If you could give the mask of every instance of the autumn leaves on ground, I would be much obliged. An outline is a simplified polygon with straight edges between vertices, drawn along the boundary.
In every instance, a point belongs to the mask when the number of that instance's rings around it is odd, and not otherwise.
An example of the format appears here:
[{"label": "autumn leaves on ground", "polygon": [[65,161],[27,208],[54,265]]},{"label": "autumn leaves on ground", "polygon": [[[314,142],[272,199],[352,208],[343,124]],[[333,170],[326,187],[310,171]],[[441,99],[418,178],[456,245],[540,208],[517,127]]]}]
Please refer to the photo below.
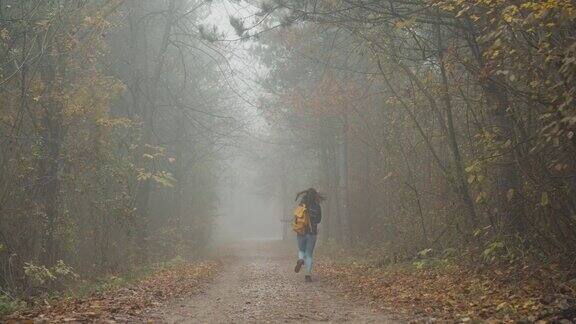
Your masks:
[{"label": "autumn leaves on ground", "polygon": [[70,297],[41,301],[39,305],[6,316],[5,320],[17,322],[27,320],[54,322],[79,321],[142,321],[143,312],[154,307],[160,306],[164,302],[187,295],[198,293],[203,285],[209,281],[219,269],[221,265],[218,261],[202,261],[204,262],[184,263],[170,266],[139,279],[135,283],[92,293],[86,297]]},{"label": "autumn leaves on ground", "polygon": [[37,304],[4,317],[9,322],[28,320],[51,322],[215,322],[219,323],[238,322],[332,321],[369,322],[427,322],[437,320],[460,321],[483,320],[506,321],[548,321],[573,320],[576,315],[574,304],[576,293],[576,284],[552,266],[546,269],[523,266],[472,268],[454,264],[433,264],[433,259],[424,259],[419,262],[380,266],[365,257],[353,256],[352,251],[336,251],[326,246],[320,246],[314,283],[305,283],[301,275],[293,273],[291,245],[269,241],[265,242],[244,242],[219,250],[203,261],[183,262],[166,266],[127,284],[104,290],[99,290],[82,297],[66,297],[38,300]]},{"label": "autumn leaves on ground", "polygon": [[539,268],[510,266],[501,271],[496,268],[479,270],[480,269],[454,265],[446,267],[423,269],[416,269],[409,267],[380,268],[362,264],[338,264],[328,262],[320,265],[318,271],[324,279],[335,284],[341,289],[352,296],[368,300],[371,305],[388,309],[405,318],[422,318],[455,321],[487,320],[513,322],[519,321],[530,322],[541,320],[547,322],[555,322],[568,319],[572,321],[576,320],[576,310],[574,306],[576,294],[576,282],[567,279],[566,273],[561,273],[554,267],[545,269]]}]

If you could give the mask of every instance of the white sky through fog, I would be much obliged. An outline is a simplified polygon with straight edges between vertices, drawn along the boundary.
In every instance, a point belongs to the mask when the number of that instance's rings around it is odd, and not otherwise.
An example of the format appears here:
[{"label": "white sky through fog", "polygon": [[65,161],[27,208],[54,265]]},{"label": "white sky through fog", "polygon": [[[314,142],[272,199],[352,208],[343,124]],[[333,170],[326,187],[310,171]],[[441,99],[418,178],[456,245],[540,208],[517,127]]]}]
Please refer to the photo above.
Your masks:
[{"label": "white sky through fog", "polygon": [[250,26],[251,18],[258,9],[244,1],[222,0],[217,0],[210,3],[211,13],[204,22],[209,28],[214,24],[220,33],[224,33],[224,40],[218,43],[223,49],[223,53],[228,59],[229,68],[231,73],[227,73],[228,83],[236,95],[237,101],[241,108],[243,118],[247,125],[249,135],[242,135],[239,147],[230,148],[226,160],[218,194],[220,199],[216,224],[215,235],[216,239],[230,241],[249,238],[276,238],[281,236],[281,225],[276,201],[269,195],[263,195],[261,188],[257,188],[261,180],[257,163],[250,155],[249,151],[255,148],[250,144],[265,130],[265,124],[257,108],[258,99],[263,93],[257,82],[259,77],[264,73],[265,69],[249,52],[250,47],[255,44],[252,40],[240,41],[229,21],[230,16],[247,20],[245,25]]},{"label": "white sky through fog", "polygon": [[241,41],[229,21],[230,16],[245,20],[248,27],[252,18],[258,9],[244,1],[224,0],[217,0],[210,4],[211,12],[204,23],[209,26],[215,25],[220,33],[224,33],[224,38],[217,43],[224,49],[224,54],[228,59],[228,63],[233,72],[231,79],[231,84],[238,93],[246,106],[247,110],[254,109],[258,98],[261,93],[257,83],[258,76],[262,74],[264,68],[260,65],[258,60],[251,55],[249,51],[254,42],[253,40]]}]

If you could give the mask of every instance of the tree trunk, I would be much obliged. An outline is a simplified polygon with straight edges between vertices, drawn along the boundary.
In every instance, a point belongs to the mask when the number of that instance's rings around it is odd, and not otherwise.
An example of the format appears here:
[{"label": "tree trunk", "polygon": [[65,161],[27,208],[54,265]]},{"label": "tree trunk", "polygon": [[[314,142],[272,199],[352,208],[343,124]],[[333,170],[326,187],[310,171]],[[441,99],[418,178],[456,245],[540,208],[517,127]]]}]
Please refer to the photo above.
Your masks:
[{"label": "tree trunk", "polygon": [[350,246],[351,242],[349,220],[350,222],[349,207],[348,168],[348,145],[347,141],[348,123],[347,117],[344,117],[344,121],[341,133],[338,138],[338,150],[337,154],[338,176],[338,192],[340,204],[339,206],[340,214],[341,242],[346,246]]},{"label": "tree trunk", "polygon": [[288,233],[289,225],[291,221],[291,217],[287,202],[288,199],[286,175],[285,164],[284,160],[282,160],[282,164],[281,166],[282,170],[280,187],[281,211],[282,240],[285,241],[288,239]]},{"label": "tree trunk", "polygon": [[62,64],[62,55],[54,51],[46,54],[42,67],[41,76],[45,89],[44,96],[46,97],[43,117],[41,121],[41,134],[43,153],[39,161],[39,170],[37,198],[43,206],[46,219],[46,231],[44,243],[45,251],[43,258],[44,265],[54,265],[60,256],[60,249],[56,238],[59,213],[59,196],[60,184],[59,180],[60,158],[60,152],[63,138],[62,119],[62,109],[61,104],[55,99],[62,90],[57,80],[58,74],[63,77],[64,68]]},{"label": "tree trunk", "polygon": [[471,197],[468,183],[464,168],[464,164],[457,139],[457,135],[454,126],[452,104],[449,89],[448,77],[447,77],[442,49],[440,48],[441,53],[439,59],[440,69],[442,81],[442,96],[445,106],[447,125],[447,132],[448,142],[453,156],[456,180],[457,191],[461,198],[467,211],[468,219],[474,227],[478,223],[474,203]]},{"label": "tree trunk", "polygon": [[[171,0],[168,4],[165,26],[163,31],[162,40],[158,53],[155,66],[151,77],[151,81],[147,88],[146,94],[147,100],[146,104],[141,105],[143,122],[142,136],[140,142],[140,147],[137,159],[145,170],[149,172],[151,167],[149,161],[143,159],[143,155],[147,146],[154,146],[153,139],[154,112],[157,104],[159,83],[164,67],[171,31],[175,21],[175,7],[177,0]],[[145,263],[147,259],[149,211],[149,202],[152,185],[151,178],[149,177],[140,182],[138,188],[136,196],[136,209],[140,217],[137,226],[138,231],[137,238],[137,243],[140,250],[140,254],[141,262]],[[139,55],[137,51],[134,55]]]},{"label": "tree trunk", "polygon": [[[331,181],[330,176],[330,168],[329,147],[330,143],[329,142],[328,135],[324,135],[320,149],[321,161],[321,169],[323,177],[324,186],[324,190],[326,190],[327,194],[330,194]],[[325,205],[323,212],[322,225],[323,234],[322,235],[322,242],[328,242],[332,233],[331,228],[331,224],[332,206],[329,200]],[[328,197],[328,199],[333,199],[333,197]]]},{"label": "tree trunk", "polygon": [[[498,222],[504,226],[506,231],[513,232],[525,232],[525,223],[523,219],[523,214],[522,205],[519,200],[521,188],[520,177],[519,172],[516,167],[513,149],[508,153],[503,152],[501,159],[495,166],[496,192],[496,205],[495,212]],[[510,104],[506,88],[497,83],[505,84],[504,80],[493,80],[489,74],[488,76],[480,76],[480,83],[489,111],[489,116],[492,126],[496,133],[496,140],[500,143],[505,143],[509,141],[510,147],[514,147],[514,141],[513,132],[514,124],[511,118],[508,110]],[[478,71],[484,71],[488,70],[484,60],[484,53],[489,49],[477,42],[478,35],[473,24],[470,20],[465,20],[466,24],[462,26],[462,30],[466,33],[466,40],[472,54],[478,65],[477,69],[473,69],[469,72],[474,75],[478,75]]]},{"label": "tree trunk", "polygon": [[329,206],[328,211],[324,214],[323,218],[329,218],[328,225],[330,228],[331,237],[338,239],[342,237],[340,222],[340,217],[341,211],[339,207],[340,205],[340,199],[338,191],[338,177],[335,136],[331,133],[328,138],[329,143],[327,148],[329,181],[328,188],[328,198],[327,205]]},{"label": "tree trunk", "polygon": [[496,140],[500,143],[510,143],[510,151],[506,152],[501,152],[502,156],[495,166],[496,186],[496,214],[505,231],[512,235],[516,233],[521,233],[525,232],[525,224],[521,202],[519,200],[521,187],[520,183],[520,179],[516,165],[514,151],[513,121],[510,117],[508,109],[510,105],[506,91],[500,87],[492,80],[488,80],[484,86],[484,89],[489,107],[492,123],[496,132]]}]

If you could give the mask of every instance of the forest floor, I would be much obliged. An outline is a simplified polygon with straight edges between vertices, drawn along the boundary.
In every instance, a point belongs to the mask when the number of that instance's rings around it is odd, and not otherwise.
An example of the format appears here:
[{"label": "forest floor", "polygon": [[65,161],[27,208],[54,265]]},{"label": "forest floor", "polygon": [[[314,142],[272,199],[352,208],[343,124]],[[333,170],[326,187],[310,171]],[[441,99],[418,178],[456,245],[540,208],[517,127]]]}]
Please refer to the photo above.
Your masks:
[{"label": "forest floor", "polygon": [[37,305],[17,312],[0,319],[0,323],[20,323],[24,322],[57,323],[70,322],[68,323],[89,322],[106,323],[147,322],[145,312],[152,308],[161,307],[174,299],[195,294],[201,293],[222,267],[221,261],[207,261],[175,264],[150,273],[130,283],[113,285],[108,288],[103,287],[96,289],[91,293],[64,297],[39,300]]},{"label": "forest floor", "polygon": [[351,298],[366,300],[374,307],[393,308],[396,316],[407,318],[419,318],[427,321],[456,322],[470,322],[483,321],[497,323],[507,322],[534,323],[576,323],[576,275],[556,264],[546,264],[503,260],[497,263],[428,259],[424,267],[422,261],[413,263],[404,263],[381,266],[360,253],[353,254],[349,251],[323,251],[321,260],[315,270],[322,279],[345,293]]},{"label": "forest floor", "polygon": [[175,265],[151,274],[129,285],[79,298],[62,299],[45,306],[13,315],[11,321],[60,322],[77,322],[216,323],[337,322],[372,323],[417,322],[464,322],[482,320],[510,322],[517,321],[532,322],[542,319],[551,322],[569,323],[565,319],[576,317],[575,289],[554,269],[523,269],[513,268],[481,272],[456,266],[432,269],[377,267],[345,258],[343,252],[338,259],[320,251],[313,283],[304,283],[304,275],[294,273],[294,248],[274,241],[245,241],[220,248],[215,252],[216,261],[209,260]]},{"label": "forest floor", "polygon": [[277,242],[271,241],[247,241],[218,249],[216,254],[219,260],[184,264],[167,268],[127,286],[100,293],[96,293],[84,298],[74,298],[58,300],[51,305],[13,315],[7,322],[33,321],[38,322],[81,322],[212,323],[235,323],[320,322],[388,323],[397,322],[399,318],[391,316],[391,312],[369,306],[361,300],[348,298],[342,291],[320,277],[315,277],[312,283],[304,283],[304,273],[294,274],[294,251]]}]

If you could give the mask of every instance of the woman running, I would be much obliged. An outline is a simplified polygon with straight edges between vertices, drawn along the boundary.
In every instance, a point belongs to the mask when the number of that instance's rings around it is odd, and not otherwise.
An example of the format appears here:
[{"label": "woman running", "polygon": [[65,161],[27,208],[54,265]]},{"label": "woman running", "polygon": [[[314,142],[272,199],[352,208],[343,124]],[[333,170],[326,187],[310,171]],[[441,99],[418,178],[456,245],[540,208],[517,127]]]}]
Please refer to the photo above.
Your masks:
[{"label": "woman running", "polygon": [[310,188],[301,192],[296,195],[296,202],[300,197],[300,206],[304,207],[310,222],[303,233],[297,233],[298,253],[298,259],[295,268],[295,272],[299,272],[304,263],[306,266],[306,272],[305,279],[307,283],[312,281],[311,275],[313,260],[313,254],[318,232],[317,226],[321,221],[322,216],[320,202],[326,199],[313,188]]}]

